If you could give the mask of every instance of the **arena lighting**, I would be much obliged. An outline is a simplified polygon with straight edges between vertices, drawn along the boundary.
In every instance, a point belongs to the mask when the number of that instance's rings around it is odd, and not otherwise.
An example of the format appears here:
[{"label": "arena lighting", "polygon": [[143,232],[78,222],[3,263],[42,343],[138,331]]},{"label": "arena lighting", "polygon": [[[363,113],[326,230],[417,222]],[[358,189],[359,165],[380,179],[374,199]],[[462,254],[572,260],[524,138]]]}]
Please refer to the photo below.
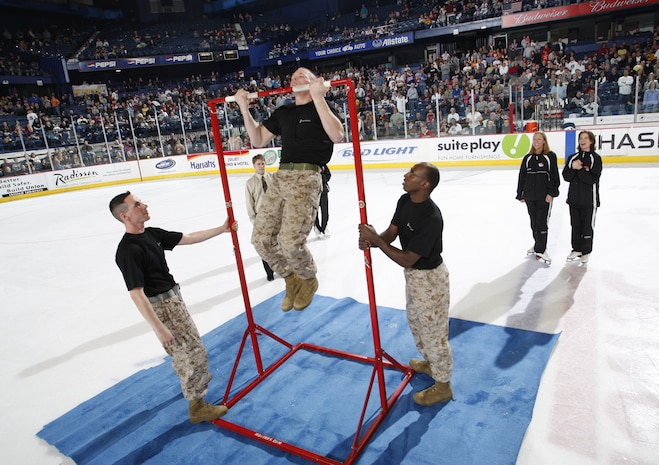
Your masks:
[{"label": "arena lighting", "polygon": [[[360,363],[373,365],[368,388],[348,457],[343,461],[334,459],[252,430],[222,418],[211,422],[216,425],[254,440],[314,462],[326,465],[349,465],[354,463],[394,405],[415,372],[408,366],[401,364],[383,350],[381,344],[373,279],[370,249],[363,250],[368,291],[374,352],[373,356],[366,356],[301,342],[294,344],[286,341],[254,322],[237,234],[232,228],[231,233],[248,324],[243,336],[222,402],[230,408],[237,403],[298,351],[303,350],[337,357]],[[224,156],[217,105],[236,101],[232,96],[208,101],[226,207],[230,223],[234,222],[234,217]],[[251,342],[257,370],[256,378],[236,393],[232,393],[232,387],[248,338]],[[367,218],[360,144],[359,137],[352,137],[359,209],[361,224],[367,224]],[[258,336],[266,336],[288,348],[288,352],[268,367],[263,367],[258,340]],[[327,87],[344,86],[348,89],[348,102],[351,134],[358,134],[358,120],[354,82],[349,78],[324,83]],[[384,369],[394,369],[403,373],[403,380],[388,397],[384,376]],[[308,85],[249,93],[248,100],[286,93],[308,90]],[[375,387],[376,379],[380,403],[379,408],[366,429],[365,424],[368,404]]]}]

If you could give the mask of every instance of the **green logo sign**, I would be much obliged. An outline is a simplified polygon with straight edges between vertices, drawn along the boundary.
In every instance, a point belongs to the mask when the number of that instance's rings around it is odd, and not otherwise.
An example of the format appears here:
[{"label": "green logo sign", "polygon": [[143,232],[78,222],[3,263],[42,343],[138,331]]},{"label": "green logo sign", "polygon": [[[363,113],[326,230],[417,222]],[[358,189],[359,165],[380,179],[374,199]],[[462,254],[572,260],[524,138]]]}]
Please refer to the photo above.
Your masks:
[{"label": "green logo sign", "polygon": [[521,158],[528,153],[531,146],[531,140],[528,135],[519,133],[521,134],[510,134],[503,137],[502,144],[502,149],[506,156],[514,159]]},{"label": "green logo sign", "polygon": [[275,150],[266,150],[263,154],[265,161],[267,166],[270,166],[278,162],[279,155],[277,151]]}]

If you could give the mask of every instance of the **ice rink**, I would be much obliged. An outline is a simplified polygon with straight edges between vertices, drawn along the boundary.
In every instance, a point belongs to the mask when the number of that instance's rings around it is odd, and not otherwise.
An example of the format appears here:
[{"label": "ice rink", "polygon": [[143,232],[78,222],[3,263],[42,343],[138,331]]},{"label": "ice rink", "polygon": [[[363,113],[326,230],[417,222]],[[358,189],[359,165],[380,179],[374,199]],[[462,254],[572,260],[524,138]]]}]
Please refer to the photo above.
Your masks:
[{"label": "ice rink", "polygon": [[[550,267],[525,254],[533,242],[525,206],[515,200],[517,168],[441,168],[442,180],[432,196],[445,217],[444,258],[451,274],[451,317],[550,333],[563,332],[541,381],[533,418],[519,454],[518,465],[657,465],[659,452],[659,298],[657,269],[659,257],[659,167],[652,165],[607,165],[605,158],[593,251],[589,264],[564,263],[570,249],[570,231],[565,182],[554,204],[550,221],[548,252],[554,260]],[[1,392],[0,463],[11,465],[56,465],[73,463],[34,435],[46,424],[136,371],[162,363],[165,355],[154,334],[133,305],[114,260],[115,248],[125,229],[108,213],[108,201],[115,195],[129,189],[149,205],[152,226],[188,232],[220,225],[227,216],[219,175],[113,186],[0,203],[0,234],[2,310],[4,332],[0,345]],[[223,235],[201,244],[178,247],[168,254],[168,262],[202,335],[245,310],[230,235]],[[319,294],[368,302],[364,257],[357,247],[358,206],[355,173],[335,170],[331,179],[329,237],[319,241],[312,232],[308,241],[318,266]],[[261,262],[250,243],[251,226],[245,210],[244,184],[249,175],[229,175],[234,213],[241,226],[238,235],[252,306],[285,289],[282,278],[267,282]],[[364,175],[368,220],[380,232],[388,226],[399,195],[405,169],[367,170]],[[379,251],[372,250],[377,305],[404,309],[404,280],[402,270]]]}]

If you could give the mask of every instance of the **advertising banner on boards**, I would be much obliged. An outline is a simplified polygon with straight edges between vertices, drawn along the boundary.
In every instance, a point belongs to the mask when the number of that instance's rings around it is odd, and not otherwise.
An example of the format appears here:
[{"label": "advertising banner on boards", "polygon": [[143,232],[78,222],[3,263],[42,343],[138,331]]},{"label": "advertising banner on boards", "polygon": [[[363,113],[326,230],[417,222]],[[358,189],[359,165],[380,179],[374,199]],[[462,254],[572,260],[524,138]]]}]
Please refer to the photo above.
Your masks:
[{"label": "advertising banner on boards", "polygon": [[[516,165],[530,150],[534,132],[524,133],[403,139],[386,139],[375,141],[362,141],[359,146],[362,163],[365,168],[394,168],[424,161],[435,163],[439,166],[477,166]],[[138,182],[172,177],[219,174],[219,162],[216,153],[201,153],[74,168],[23,175],[0,177],[0,202],[66,190],[92,187],[125,182]],[[659,162],[659,127],[651,126],[645,127],[594,130],[597,151],[602,157],[604,162]],[[224,152],[224,162],[229,173],[252,173],[252,157],[257,154],[264,155],[268,169],[275,169],[279,164],[281,147],[269,147],[257,149]],[[555,152],[560,161],[577,150],[577,138],[579,131],[554,131],[546,133],[550,149]],[[355,161],[354,147],[352,143],[335,144],[329,166],[341,169],[352,169]]]}]

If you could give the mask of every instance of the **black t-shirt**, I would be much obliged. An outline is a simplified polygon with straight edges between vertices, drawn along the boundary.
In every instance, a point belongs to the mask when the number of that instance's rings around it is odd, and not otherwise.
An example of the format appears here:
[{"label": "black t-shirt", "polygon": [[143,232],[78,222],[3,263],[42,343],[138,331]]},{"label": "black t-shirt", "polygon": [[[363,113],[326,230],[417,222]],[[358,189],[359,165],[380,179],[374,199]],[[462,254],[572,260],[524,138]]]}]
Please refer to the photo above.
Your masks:
[{"label": "black t-shirt", "polygon": [[269,119],[262,123],[273,134],[281,136],[282,142],[281,163],[310,163],[320,165],[327,164],[332,157],[333,144],[323,127],[314,103],[310,102],[304,105],[288,104],[278,107]]},{"label": "black t-shirt", "polygon": [[413,203],[406,192],[399,200],[391,223],[398,227],[398,234],[402,249],[412,251],[422,257],[411,267],[417,269],[433,269],[440,265],[443,261],[441,254],[443,250],[442,234],[443,230],[443,220],[440,209],[430,198],[421,203]]},{"label": "black t-shirt", "polygon": [[125,233],[117,248],[115,260],[122,273],[129,291],[136,288],[143,288],[146,295],[151,297],[168,291],[177,284],[169,271],[165,257],[164,250],[172,250],[180,241],[183,234],[179,232],[171,232],[159,228],[147,227],[143,234],[133,234]]}]

